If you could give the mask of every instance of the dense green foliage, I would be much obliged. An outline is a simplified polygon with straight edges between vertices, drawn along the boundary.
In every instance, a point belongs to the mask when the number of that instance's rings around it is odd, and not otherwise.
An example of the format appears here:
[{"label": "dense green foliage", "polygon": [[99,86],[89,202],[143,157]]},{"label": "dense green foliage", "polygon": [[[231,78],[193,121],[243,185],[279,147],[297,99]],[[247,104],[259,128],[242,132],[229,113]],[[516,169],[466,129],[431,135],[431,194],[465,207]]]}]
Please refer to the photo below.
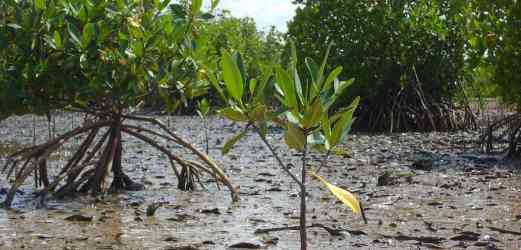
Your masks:
[{"label": "dense green foliage", "polygon": [[[1,2],[0,44],[1,66],[0,79],[1,113],[45,112],[50,109],[72,105],[85,108],[90,101],[103,102],[120,110],[135,105],[154,92],[165,97],[165,101],[171,102],[173,94],[182,92],[181,97],[186,98],[203,94],[200,82],[194,77],[197,71],[197,46],[195,36],[197,26],[204,21],[195,0],[194,5],[168,5],[171,1],[130,1],[126,0],[110,1],[101,0],[89,1],[49,0],[51,1],[7,0]],[[179,97],[175,104],[183,100]]]},{"label": "dense green foliage", "polygon": [[472,78],[468,81],[480,92],[490,93],[494,95],[499,95],[505,103],[516,105],[519,109],[521,106],[521,76],[519,72],[521,65],[521,3],[517,1],[472,1],[468,6],[466,15],[469,21],[467,27],[469,40],[468,53],[469,57],[468,66]]},{"label": "dense green foliage", "polygon": [[231,17],[227,11],[225,11],[216,17],[213,21],[208,23],[201,31],[201,35],[207,40],[207,54],[208,60],[215,66],[221,57],[223,51],[236,52],[241,54],[249,75],[253,77],[258,77],[261,73],[280,61],[281,54],[284,47],[282,34],[276,31],[274,27],[266,32],[258,30],[257,26],[252,18],[239,18]]},{"label": "dense green foliage", "polygon": [[[394,118],[395,129],[435,129],[452,128],[453,124],[446,124],[446,115],[451,108],[451,98],[458,88],[457,84],[463,75],[465,38],[463,32],[465,19],[460,14],[464,6],[464,1],[450,1],[446,0],[430,1],[425,0],[415,1],[345,1],[339,0],[317,1],[301,1],[305,6],[298,11],[296,16],[289,26],[289,33],[300,45],[299,55],[317,57],[320,49],[330,42],[335,44],[331,60],[333,64],[344,66],[344,76],[355,77],[357,84],[350,93],[363,96],[358,123],[366,129],[388,130]],[[434,119],[433,124],[428,119]]]},{"label": "dense green foliage", "polygon": [[[85,123],[45,143],[21,150],[10,155],[1,171],[8,177],[16,176],[4,203],[9,208],[18,189],[31,174],[35,177],[35,187],[44,186],[38,193],[45,199],[47,192],[59,197],[74,195],[78,192],[96,195],[107,191],[134,190],[143,189],[144,185],[134,182],[124,173],[123,158],[123,134],[133,137],[161,152],[167,158],[178,180],[178,187],[183,190],[191,190],[202,173],[208,174],[231,190],[233,200],[238,201],[237,193],[220,167],[210,158],[156,119],[136,116],[132,113],[132,107],[160,97],[170,112],[190,99],[205,94],[209,85],[204,79],[204,72],[199,65],[205,62],[205,41],[199,37],[200,26],[213,16],[201,11],[203,0],[183,1],[179,4],[171,4],[170,0],[145,1],[141,0],[97,0],[87,1],[65,0],[8,0],[0,2],[0,102],[0,118],[14,114],[45,113],[53,109],[64,108],[85,113]],[[48,170],[47,159],[71,139],[78,139],[82,141],[56,175]],[[200,162],[185,160],[162,145],[152,136],[159,137],[171,144],[176,144],[190,151]],[[155,131],[136,125],[144,123],[155,126]],[[112,180],[110,187],[104,184],[110,176]],[[135,124],[129,124],[127,120],[133,120]]]}]

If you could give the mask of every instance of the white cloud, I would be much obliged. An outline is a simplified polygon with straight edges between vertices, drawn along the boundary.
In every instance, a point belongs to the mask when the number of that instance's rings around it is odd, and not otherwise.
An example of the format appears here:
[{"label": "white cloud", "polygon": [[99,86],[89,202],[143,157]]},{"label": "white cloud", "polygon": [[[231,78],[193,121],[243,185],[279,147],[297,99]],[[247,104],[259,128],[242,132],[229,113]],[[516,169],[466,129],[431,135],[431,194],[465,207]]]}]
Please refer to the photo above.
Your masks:
[{"label": "white cloud", "polygon": [[259,29],[265,29],[271,26],[275,26],[280,31],[287,31],[286,23],[293,18],[295,14],[296,6],[292,4],[292,0],[221,0],[218,9],[226,9],[230,11],[232,16],[241,17],[253,17]]}]

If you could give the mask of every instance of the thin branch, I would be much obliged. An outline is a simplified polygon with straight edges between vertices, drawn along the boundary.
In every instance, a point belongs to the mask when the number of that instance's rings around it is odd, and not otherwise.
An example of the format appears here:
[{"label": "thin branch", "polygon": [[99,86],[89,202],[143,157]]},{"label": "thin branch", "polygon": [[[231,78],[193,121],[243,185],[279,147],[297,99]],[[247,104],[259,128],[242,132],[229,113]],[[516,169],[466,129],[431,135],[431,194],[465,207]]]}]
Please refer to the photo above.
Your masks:
[{"label": "thin branch", "polygon": [[319,167],[319,168],[313,173],[318,174],[322,168],[327,166],[327,162],[331,152],[331,150],[328,150],[326,154],[324,156]]},{"label": "thin branch", "polygon": [[268,148],[272,154],[276,159],[280,166],[295,182],[296,183],[301,187],[303,186],[303,184],[289,169],[287,165],[285,165],[279,156],[268,141],[267,140],[262,134],[260,130],[255,126],[253,126],[256,132],[264,143]]}]

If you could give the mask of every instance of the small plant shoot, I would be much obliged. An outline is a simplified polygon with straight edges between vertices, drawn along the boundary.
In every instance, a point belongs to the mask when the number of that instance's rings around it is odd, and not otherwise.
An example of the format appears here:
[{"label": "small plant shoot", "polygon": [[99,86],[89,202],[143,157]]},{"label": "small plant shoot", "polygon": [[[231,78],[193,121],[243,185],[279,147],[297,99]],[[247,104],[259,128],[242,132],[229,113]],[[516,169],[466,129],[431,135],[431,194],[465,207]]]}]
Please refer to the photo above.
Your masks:
[{"label": "small plant shoot", "polygon": [[[350,208],[356,214],[363,214],[360,203],[355,195],[330,183],[319,175],[322,166],[315,168],[308,166],[308,154],[313,150],[324,154],[323,166],[328,161],[326,157],[332,152],[339,152],[337,146],[344,141],[349,133],[354,119],[353,115],[359,103],[358,97],[347,107],[342,108],[333,114],[332,107],[340,95],[353,83],[353,79],[346,81],[339,81],[338,77],[342,71],[341,67],[335,68],[328,75],[326,72],[328,55],[331,47],[330,45],[322,62],[318,64],[310,58],[305,58],[305,63],[308,75],[305,79],[300,77],[297,68],[297,57],[292,43],[292,56],[287,70],[279,66],[275,66],[272,72],[264,74],[260,79],[250,78],[246,75],[240,54],[231,54],[225,51],[221,61],[223,85],[214,77],[213,85],[221,95],[228,106],[218,111],[219,114],[232,121],[245,123],[245,128],[228,140],[223,147],[222,153],[228,153],[236,143],[250,131],[254,131],[262,140],[275,158],[282,169],[300,187],[300,227],[301,249],[307,249],[306,216],[306,191],[310,177],[324,184],[327,189],[337,198]],[[274,123],[284,129],[284,141],[288,147],[301,153],[301,167],[300,176],[291,171],[288,164],[283,161],[267,138],[267,128],[270,123]],[[278,101],[277,110],[270,106],[270,96],[275,96]]]}]

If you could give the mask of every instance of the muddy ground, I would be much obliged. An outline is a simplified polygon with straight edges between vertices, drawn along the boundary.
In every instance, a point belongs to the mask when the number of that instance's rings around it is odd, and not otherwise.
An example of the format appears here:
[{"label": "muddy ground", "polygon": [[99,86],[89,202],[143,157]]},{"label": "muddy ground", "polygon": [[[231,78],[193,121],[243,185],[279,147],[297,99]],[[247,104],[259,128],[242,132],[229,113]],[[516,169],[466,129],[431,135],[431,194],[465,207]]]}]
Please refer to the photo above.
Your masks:
[{"label": "muddy ground", "polygon": [[[359,196],[365,207],[368,223],[364,224],[361,218],[339,203],[318,183],[313,183],[309,189],[308,202],[308,222],[328,227],[332,233],[318,227],[309,229],[310,249],[521,249],[521,178],[516,163],[501,161],[497,157],[478,154],[472,141],[478,137],[473,131],[452,133],[414,133],[383,135],[354,134],[344,146],[352,151],[352,157],[338,156],[332,157],[327,168],[322,174],[337,185],[348,188]],[[85,197],[66,201],[49,200],[45,208],[36,209],[31,182],[25,185],[17,197],[13,210],[0,209],[0,249],[228,249],[235,244],[258,249],[299,249],[298,232],[286,230],[260,234],[257,230],[298,225],[298,194],[295,186],[279,168],[259,139],[253,135],[240,142],[227,156],[221,156],[220,150],[223,144],[240,127],[218,118],[210,118],[210,155],[219,161],[236,186],[240,187],[241,203],[233,204],[226,189],[218,190],[210,180],[206,184],[207,190],[184,192],[176,189],[176,181],[166,159],[157,152],[132,138],[125,138],[124,167],[135,180],[146,185],[146,190],[94,198]],[[33,143],[33,116],[11,118],[0,123],[0,163],[4,162],[6,153]],[[172,117],[170,123],[179,133],[203,149],[203,129],[201,121],[194,117]],[[282,156],[297,164],[299,155],[286,149],[281,143],[282,133],[277,129],[271,129],[270,141],[274,143]],[[80,124],[81,117],[63,114],[56,118],[56,134]],[[42,116],[35,119],[37,142],[41,142],[48,137],[47,124]],[[53,165],[62,164],[78,144],[67,145],[61,154],[53,156]],[[165,202],[154,216],[145,216],[146,207],[155,202]],[[3,177],[0,181],[0,201],[4,198],[8,183]],[[319,155],[311,155],[312,165],[318,165]]]}]

